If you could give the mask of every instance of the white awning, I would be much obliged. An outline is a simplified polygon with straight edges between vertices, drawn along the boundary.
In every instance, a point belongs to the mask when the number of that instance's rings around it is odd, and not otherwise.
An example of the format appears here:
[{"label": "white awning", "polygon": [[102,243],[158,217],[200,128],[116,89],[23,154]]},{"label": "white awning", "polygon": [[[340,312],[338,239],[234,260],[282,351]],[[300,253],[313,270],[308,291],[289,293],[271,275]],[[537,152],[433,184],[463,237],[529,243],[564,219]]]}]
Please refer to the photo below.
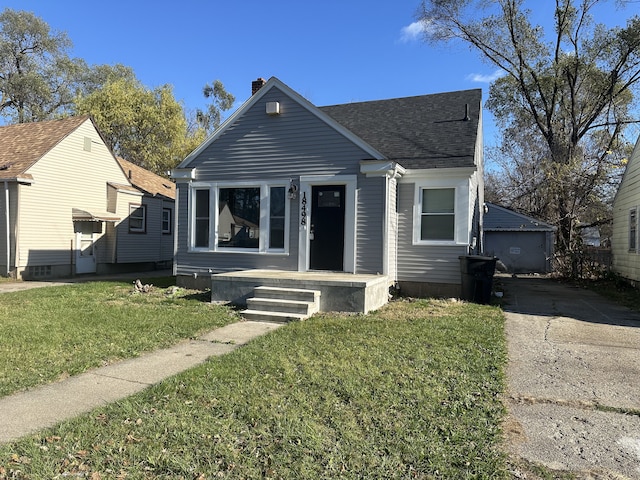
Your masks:
[{"label": "white awning", "polygon": [[90,211],[85,209],[73,208],[72,211],[72,221],[84,221],[107,222],[116,222],[122,219],[115,214],[110,212],[105,212],[93,210]]}]

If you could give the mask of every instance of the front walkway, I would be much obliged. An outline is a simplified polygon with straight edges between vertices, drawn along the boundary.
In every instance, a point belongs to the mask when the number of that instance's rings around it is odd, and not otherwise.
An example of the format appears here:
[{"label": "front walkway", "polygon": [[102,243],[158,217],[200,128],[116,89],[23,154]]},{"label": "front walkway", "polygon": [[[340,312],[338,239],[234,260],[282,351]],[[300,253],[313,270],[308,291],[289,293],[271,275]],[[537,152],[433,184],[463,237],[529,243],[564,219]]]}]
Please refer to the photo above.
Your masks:
[{"label": "front walkway", "polygon": [[71,377],[65,380],[11,395],[0,399],[0,442],[9,442],[31,433],[69,419],[103,405],[127,397],[167,378],[202,363],[209,357],[226,354],[255,338],[280,327],[282,324],[259,322],[238,322],[215,330],[204,335],[195,340],[185,341],[166,349],[156,351]]}]

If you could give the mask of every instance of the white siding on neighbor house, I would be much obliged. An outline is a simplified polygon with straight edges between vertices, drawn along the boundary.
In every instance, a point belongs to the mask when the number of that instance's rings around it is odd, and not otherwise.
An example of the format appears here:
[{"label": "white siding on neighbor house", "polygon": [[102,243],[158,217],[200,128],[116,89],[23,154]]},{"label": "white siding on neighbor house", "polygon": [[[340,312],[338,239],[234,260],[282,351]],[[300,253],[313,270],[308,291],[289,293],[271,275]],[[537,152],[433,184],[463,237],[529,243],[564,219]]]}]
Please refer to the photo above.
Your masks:
[{"label": "white siding on neighbor house", "polygon": [[636,224],[640,212],[640,138],[639,138],[629,162],[615,199],[613,207],[613,228],[611,244],[613,259],[613,269],[621,276],[635,282],[640,282],[640,253],[638,231],[638,226],[636,225],[636,251],[630,251],[629,244],[629,233],[630,229],[629,220],[631,209],[636,209]]},{"label": "white siding on neighbor house", "polygon": [[[277,88],[274,88],[235,120],[220,136],[193,159],[187,167],[196,169],[196,177],[194,181],[200,184],[245,181],[257,181],[262,182],[292,180],[298,185],[301,176],[334,175],[359,175],[359,161],[372,156]],[[200,272],[237,270],[254,268],[298,271],[298,258],[301,196],[290,202],[289,254],[274,253],[190,252],[188,241],[189,216],[188,205],[189,183],[178,183],[178,231],[176,265],[178,275],[187,275]],[[377,259],[357,259],[363,269],[376,273],[382,269],[380,244],[380,240],[366,246],[376,252]],[[380,234],[380,219],[370,225],[363,223],[358,225],[358,237],[373,239],[375,235]],[[279,102],[281,114],[273,116],[266,115],[266,102]],[[363,181],[358,194],[369,200],[371,195],[365,190],[372,182],[360,175],[358,182]],[[364,218],[373,216],[369,207]],[[373,199],[378,205],[381,199]]]},{"label": "white siding on neighbor house", "polygon": [[[397,281],[417,282],[441,284],[460,284],[461,280],[459,256],[468,254],[468,245],[463,244],[453,245],[417,245],[413,243],[414,217],[415,183],[402,183],[398,184],[398,266]],[[455,215],[473,216],[470,211],[461,212],[459,208]],[[472,204],[465,207],[470,210],[474,208]],[[467,219],[463,218],[464,224],[467,225]]]},{"label": "white siding on neighbor house", "polygon": [[[107,210],[107,182],[127,183],[126,177],[89,119],[63,140],[27,171],[33,176],[34,184],[20,188],[19,237],[19,267],[31,265],[60,265],[69,264],[75,240],[72,213],[73,208],[102,211]],[[85,151],[85,137],[91,138],[91,151]],[[100,240],[97,245],[99,253],[103,246]]]}]

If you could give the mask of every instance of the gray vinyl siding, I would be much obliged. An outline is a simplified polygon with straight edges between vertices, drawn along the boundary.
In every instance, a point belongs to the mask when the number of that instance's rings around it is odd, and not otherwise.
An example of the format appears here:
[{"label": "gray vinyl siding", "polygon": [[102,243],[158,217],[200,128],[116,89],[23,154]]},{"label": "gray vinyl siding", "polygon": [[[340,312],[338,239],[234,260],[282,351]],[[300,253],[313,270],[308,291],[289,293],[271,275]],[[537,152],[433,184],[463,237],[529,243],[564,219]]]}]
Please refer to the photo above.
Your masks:
[{"label": "gray vinyl siding", "polygon": [[384,270],[383,261],[384,214],[385,210],[386,184],[386,177],[370,177],[360,176],[358,184],[357,205],[356,249],[357,253],[356,262],[356,273],[363,274],[382,274]]},{"label": "gray vinyl siding", "polygon": [[636,250],[630,251],[629,247],[629,217],[631,209],[636,209],[636,219],[640,218],[640,138],[639,138],[629,162],[615,199],[613,207],[613,224],[612,241],[613,269],[621,276],[634,282],[640,282],[640,232],[636,225]]},{"label": "gray vinyl siding", "polygon": [[129,203],[146,205],[146,228],[145,233],[135,233],[129,232],[129,223],[126,217],[120,222],[116,229],[117,235],[116,263],[123,263],[161,262],[171,260],[173,256],[173,244],[172,235],[162,234],[162,214],[163,208],[171,208],[173,213],[173,202],[166,201],[159,197],[144,196],[129,200],[125,206],[128,213]]},{"label": "gray vinyl siding", "polygon": [[[257,179],[288,178],[294,175],[322,175],[357,174],[359,170],[359,161],[370,156],[306,109],[275,88],[242,115],[187,166],[197,168],[196,181],[252,180]],[[265,103],[279,101],[282,114],[271,117],[265,113]]]},{"label": "gray vinyl siding", "polygon": [[453,284],[460,284],[461,280],[459,256],[467,253],[467,246],[447,246],[413,245],[413,206],[415,185],[411,183],[400,183],[398,189],[398,281],[434,283]]}]

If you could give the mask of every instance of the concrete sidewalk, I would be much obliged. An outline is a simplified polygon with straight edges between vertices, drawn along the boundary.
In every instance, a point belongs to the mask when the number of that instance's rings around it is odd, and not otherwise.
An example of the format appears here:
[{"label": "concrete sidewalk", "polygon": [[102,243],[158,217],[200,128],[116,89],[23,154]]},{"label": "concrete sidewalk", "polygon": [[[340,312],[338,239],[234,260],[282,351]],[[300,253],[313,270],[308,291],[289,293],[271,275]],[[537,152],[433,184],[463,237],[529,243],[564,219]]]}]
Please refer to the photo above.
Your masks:
[{"label": "concrete sidewalk", "polygon": [[209,357],[226,354],[255,338],[283,326],[275,323],[244,321],[228,325],[210,332],[195,340],[185,341],[166,349],[151,352],[138,357],[93,370],[58,382],[0,398],[0,442],[10,442],[26,435],[89,411],[97,407],[127,397],[167,378],[202,363]]},{"label": "concrete sidewalk", "polygon": [[519,278],[499,277],[495,279],[496,286],[505,288],[506,331],[509,351],[507,404],[509,415],[504,427],[510,452],[517,457],[561,471],[570,471],[580,478],[603,479],[640,479],[640,346],[640,315],[605,299],[590,290],[545,278],[524,276]]},{"label": "concrete sidewalk", "polygon": [[150,270],[152,271],[97,275],[93,274],[77,275],[73,277],[36,281],[32,280],[8,281],[4,281],[0,282],[0,293],[7,293],[52,286],[59,286],[85,282],[118,280],[123,281],[129,281],[133,282],[137,279],[144,279],[173,276],[172,270]]}]

